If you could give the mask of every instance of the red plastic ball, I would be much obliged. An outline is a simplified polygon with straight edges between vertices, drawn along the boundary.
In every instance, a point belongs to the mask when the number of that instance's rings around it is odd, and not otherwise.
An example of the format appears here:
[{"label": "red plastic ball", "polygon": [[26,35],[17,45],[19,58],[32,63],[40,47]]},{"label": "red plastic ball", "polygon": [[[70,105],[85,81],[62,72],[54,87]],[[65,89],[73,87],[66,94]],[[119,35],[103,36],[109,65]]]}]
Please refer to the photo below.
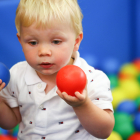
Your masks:
[{"label": "red plastic ball", "polygon": [[12,140],[12,137],[11,136],[1,135],[0,136],[0,140]]},{"label": "red plastic ball", "polygon": [[75,96],[75,92],[77,91],[81,93],[82,93],[82,92],[84,89],[85,88],[87,79],[86,76],[85,72],[79,67],[74,65],[68,65],[66,66],[65,66],[59,70],[58,74],[57,72],[56,82],[57,86],[61,92],[66,92],[68,95]]},{"label": "red plastic ball", "polygon": [[128,139],[129,140],[140,140],[140,132],[135,132],[135,133],[131,135]]},{"label": "red plastic ball", "polygon": [[10,140],[18,140],[16,139],[18,138],[14,137]]},{"label": "red plastic ball", "polygon": [[140,72],[140,59],[137,59],[133,61],[133,63],[139,72]]}]

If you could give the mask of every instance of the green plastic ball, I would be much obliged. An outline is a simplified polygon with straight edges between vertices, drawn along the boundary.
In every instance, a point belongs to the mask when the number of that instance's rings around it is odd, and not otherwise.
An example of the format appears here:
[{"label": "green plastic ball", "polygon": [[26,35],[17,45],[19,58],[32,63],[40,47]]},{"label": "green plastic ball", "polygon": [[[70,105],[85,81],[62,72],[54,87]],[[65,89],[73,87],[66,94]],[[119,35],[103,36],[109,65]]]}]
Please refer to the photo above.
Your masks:
[{"label": "green plastic ball", "polygon": [[12,136],[17,137],[19,128],[19,125],[17,125],[17,126],[13,128],[12,135]]},{"label": "green plastic ball", "polygon": [[133,101],[136,103],[138,110],[140,110],[140,96],[138,97]]},{"label": "green plastic ball", "polygon": [[127,113],[121,112],[115,112],[114,115],[115,120],[115,124],[114,128],[118,125],[122,123],[132,123],[133,118],[129,115]]},{"label": "green plastic ball", "polygon": [[112,89],[118,86],[118,79],[117,75],[108,75],[108,77],[111,83],[111,89]]},{"label": "green plastic ball", "polygon": [[120,124],[115,126],[114,131],[115,131],[120,134],[123,139],[123,140],[127,140],[135,131],[133,124],[129,122],[124,122],[120,123]]},{"label": "green plastic ball", "polygon": [[140,73],[137,77],[137,79],[140,85]]}]

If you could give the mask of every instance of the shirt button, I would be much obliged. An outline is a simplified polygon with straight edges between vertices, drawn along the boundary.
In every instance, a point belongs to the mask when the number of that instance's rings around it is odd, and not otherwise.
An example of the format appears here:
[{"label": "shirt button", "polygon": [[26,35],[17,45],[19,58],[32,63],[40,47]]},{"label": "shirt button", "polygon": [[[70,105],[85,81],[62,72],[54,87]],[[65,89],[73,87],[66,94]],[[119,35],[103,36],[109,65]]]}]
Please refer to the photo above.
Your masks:
[{"label": "shirt button", "polygon": [[44,108],[43,105],[41,105],[38,107],[42,110]]},{"label": "shirt button", "polygon": [[42,85],[43,84],[38,84],[38,88],[41,89]]}]

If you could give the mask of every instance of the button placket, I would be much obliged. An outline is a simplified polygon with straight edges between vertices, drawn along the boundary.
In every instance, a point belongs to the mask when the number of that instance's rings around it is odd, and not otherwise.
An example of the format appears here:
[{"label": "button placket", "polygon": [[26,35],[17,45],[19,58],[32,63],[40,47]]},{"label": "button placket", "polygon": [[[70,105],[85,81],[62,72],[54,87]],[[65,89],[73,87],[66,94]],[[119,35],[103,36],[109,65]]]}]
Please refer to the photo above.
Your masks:
[{"label": "button placket", "polygon": [[47,84],[42,82],[39,82],[41,83],[37,83],[35,86],[35,89],[33,90],[34,94],[34,97],[35,101],[38,105],[38,109],[40,104],[41,106],[42,102],[41,102],[45,97],[45,89]]},{"label": "button placket", "polygon": [[43,104],[39,104],[38,107],[38,112],[36,116],[35,117],[35,126],[43,129],[46,128],[47,124],[47,117],[46,119],[47,115],[46,117],[47,110],[46,109],[46,105],[42,103]]}]

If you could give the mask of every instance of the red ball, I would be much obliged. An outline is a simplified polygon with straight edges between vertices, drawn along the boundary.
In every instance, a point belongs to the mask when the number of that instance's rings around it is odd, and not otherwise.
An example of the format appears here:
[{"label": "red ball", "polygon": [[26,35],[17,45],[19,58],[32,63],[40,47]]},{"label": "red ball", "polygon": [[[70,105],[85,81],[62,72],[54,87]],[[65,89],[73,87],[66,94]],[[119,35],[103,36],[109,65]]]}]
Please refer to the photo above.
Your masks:
[{"label": "red ball", "polygon": [[133,61],[133,63],[139,72],[140,72],[140,59],[137,59]]},{"label": "red ball", "polygon": [[82,92],[84,89],[86,85],[86,81],[87,81],[86,75],[83,70],[79,67],[74,65],[69,65],[65,66],[59,70],[58,74],[57,72],[56,82],[57,86],[61,92],[66,92],[68,95],[75,96],[75,92],[77,91],[81,93],[82,93]]},{"label": "red ball", "polygon": [[14,137],[10,140],[18,140],[16,139],[18,138]]},{"label": "red ball", "polygon": [[0,136],[0,140],[12,140],[12,137],[11,136],[1,135]]},{"label": "red ball", "polygon": [[128,139],[129,140],[140,140],[140,132],[135,132],[135,133],[131,135]]}]

